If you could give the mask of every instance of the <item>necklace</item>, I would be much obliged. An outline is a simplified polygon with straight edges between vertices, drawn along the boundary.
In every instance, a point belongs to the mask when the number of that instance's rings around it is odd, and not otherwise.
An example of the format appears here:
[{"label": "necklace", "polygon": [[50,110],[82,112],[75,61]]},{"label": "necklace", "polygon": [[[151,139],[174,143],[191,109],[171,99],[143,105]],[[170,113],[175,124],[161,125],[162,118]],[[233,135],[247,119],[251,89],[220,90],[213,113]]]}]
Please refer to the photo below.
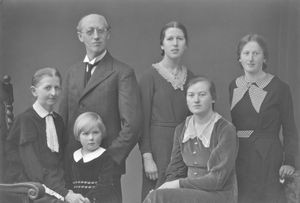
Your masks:
[{"label": "necklace", "polygon": [[162,77],[172,84],[172,85],[175,90],[178,89],[183,90],[185,82],[186,82],[187,76],[187,68],[183,66],[181,66],[179,70],[178,69],[176,74],[175,72],[175,75],[171,73],[170,69],[167,68],[159,63],[155,63],[157,64],[152,64],[152,65],[158,72]]},{"label": "necklace", "polygon": [[169,68],[165,66],[160,62],[161,63],[158,63],[159,66],[164,69],[171,74],[174,78],[174,79],[178,79],[178,76],[182,70],[182,66],[178,66],[174,68]]}]

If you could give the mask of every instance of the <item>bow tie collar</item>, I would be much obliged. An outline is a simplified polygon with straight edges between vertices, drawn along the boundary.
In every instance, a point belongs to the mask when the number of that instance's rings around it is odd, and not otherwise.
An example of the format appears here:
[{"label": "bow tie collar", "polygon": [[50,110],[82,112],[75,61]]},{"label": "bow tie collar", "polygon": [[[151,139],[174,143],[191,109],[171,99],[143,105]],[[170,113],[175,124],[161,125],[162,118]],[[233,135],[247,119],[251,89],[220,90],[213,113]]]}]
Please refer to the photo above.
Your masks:
[{"label": "bow tie collar", "polygon": [[240,77],[236,79],[236,84],[237,88],[234,89],[233,94],[231,106],[231,111],[235,106],[243,97],[247,91],[249,91],[249,95],[250,97],[251,103],[257,113],[261,112],[260,111],[261,105],[265,98],[267,94],[267,92],[262,88],[265,88],[270,82],[273,78],[274,76],[270,74],[267,74],[263,79],[252,83],[246,81],[244,76],[240,76]]},{"label": "bow tie collar", "polygon": [[49,149],[53,152],[59,152],[59,146],[57,134],[54,120],[55,116],[56,115],[52,113],[54,112],[49,112],[40,105],[38,101],[37,101],[33,104],[33,108],[34,110],[40,117],[45,119],[46,127],[46,131],[47,145]]},{"label": "bow tie collar", "polygon": [[54,114],[50,113],[45,117],[46,125],[46,131],[47,145],[49,149],[53,152],[59,152],[59,146],[58,139],[56,131],[55,123],[54,122],[53,115]]}]

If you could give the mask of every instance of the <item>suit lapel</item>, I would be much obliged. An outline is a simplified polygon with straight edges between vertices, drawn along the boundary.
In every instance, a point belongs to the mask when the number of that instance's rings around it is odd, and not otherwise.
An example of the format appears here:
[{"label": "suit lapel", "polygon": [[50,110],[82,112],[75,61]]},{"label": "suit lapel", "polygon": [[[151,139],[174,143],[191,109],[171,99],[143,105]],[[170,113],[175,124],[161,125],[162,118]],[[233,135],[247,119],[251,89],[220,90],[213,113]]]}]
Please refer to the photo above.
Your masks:
[{"label": "suit lapel", "polygon": [[98,85],[107,78],[114,72],[113,67],[113,59],[109,53],[107,52],[103,59],[100,61],[91,77],[83,91],[79,99],[79,101],[86,95],[91,91]]},{"label": "suit lapel", "polygon": [[76,84],[78,85],[76,85],[79,91],[79,92],[83,92],[84,91],[84,87],[85,73],[85,65],[86,67],[85,63],[81,62],[76,68],[74,72],[74,78],[76,78]]}]

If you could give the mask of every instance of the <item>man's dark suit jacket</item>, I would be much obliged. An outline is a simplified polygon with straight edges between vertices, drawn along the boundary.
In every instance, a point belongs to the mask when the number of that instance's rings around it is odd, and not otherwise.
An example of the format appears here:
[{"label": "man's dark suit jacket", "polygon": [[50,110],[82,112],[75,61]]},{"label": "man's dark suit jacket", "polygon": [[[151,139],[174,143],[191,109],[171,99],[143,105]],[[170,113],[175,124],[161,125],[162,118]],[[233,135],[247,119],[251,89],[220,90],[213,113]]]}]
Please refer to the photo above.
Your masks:
[{"label": "man's dark suit jacket", "polygon": [[137,142],[139,134],[142,116],[141,115],[141,107],[137,81],[133,70],[127,65],[115,59],[107,52],[103,59],[101,59],[86,86],[84,88],[85,69],[86,65],[82,62],[76,64],[69,69],[66,74],[63,81],[63,88],[59,110],[60,115],[62,116],[67,127],[66,153],[70,155],[75,149],[80,147],[80,142],[74,139],[73,128],[74,122],[78,115],[84,112],[90,111],[98,113],[101,117],[106,127],[107,136],[102,142],[101,147],[108,148],[113,158],[120,166],[120,174],[125,173],[125,161],[130,152]]}]

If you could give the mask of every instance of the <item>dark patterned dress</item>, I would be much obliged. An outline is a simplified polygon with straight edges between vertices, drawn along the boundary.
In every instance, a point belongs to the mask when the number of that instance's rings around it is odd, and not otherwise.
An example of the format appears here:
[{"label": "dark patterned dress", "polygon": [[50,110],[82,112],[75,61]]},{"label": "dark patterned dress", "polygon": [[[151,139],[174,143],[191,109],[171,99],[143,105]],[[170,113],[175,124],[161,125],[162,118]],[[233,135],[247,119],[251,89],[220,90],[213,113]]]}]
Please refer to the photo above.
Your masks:
[{"label": "dark patterned dress", "polygon": [[81,154],[81,149],[78,150],[74,152],[74,157],[72,163],[72,189],[75,193],[79,193],[88,198],[91,203],[121,203],[121,195],[117,187],[117,184],[119,180],[119,174],[115,174],[115,167],[119,167],[113,160],[107,151],[101,154],[96,155],[93,159],[86,162],[84,162],[82,157],[76,158],[75,154]]},{"label": "dark patterned dress", "polygon": [[[254,83],[247,83],[242,76],[231,82],[229,89],[230,91],[231,113],[233,123],[236,127],[239,140],[239,151],[236,163],[239,194],[239,202],[268,203],[284,202],[282,186],[279,181],[279,170],[282,165],[288,165],[295,166],[295,158],[297,151],[298,136],[295,124],[292,99],[289,87],[277,77],[268,73],[263,79]],[[283,144],[281,142],[279,134],[282,128]]]}]

